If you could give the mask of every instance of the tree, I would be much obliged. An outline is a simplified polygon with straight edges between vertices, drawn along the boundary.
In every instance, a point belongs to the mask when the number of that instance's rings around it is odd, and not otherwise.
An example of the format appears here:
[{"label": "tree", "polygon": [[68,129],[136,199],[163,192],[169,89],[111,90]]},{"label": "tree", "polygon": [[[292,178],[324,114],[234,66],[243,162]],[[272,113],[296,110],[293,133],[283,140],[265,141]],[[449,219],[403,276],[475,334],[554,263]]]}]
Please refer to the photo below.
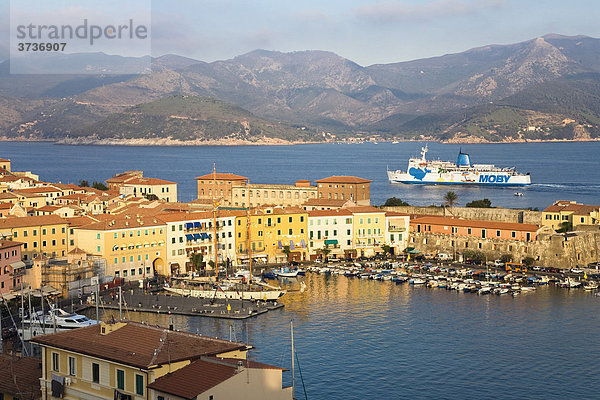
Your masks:
[{"label": "tree", "polygon": [[390,198],[388,198],[385,203],[384,206],[408,206],[410,205],[406,202],[398,198],[394,197]]},{"label": "tree", "polygon": [[321,258],[323,259],[327,258],[328,255],[331,251],[327,246],[326,244],[323,248],[319,249],[317,249],[317,253],[321,254]]},{"label": "tree", "polygon": [[444,199],[445,202],[448,206],[453,207],[454,203],[458,200],[458,195],[453,191],[449,191],[445,194]]},{"label": "tree", "polygon": [[104,191],[108,190],[108,188],[104,183],[100,182],[98,182],[94,181],[91,187],[96,189],[99,190]]},{"label": "tree", "polygon": [[381,247],[381,248],[384,252],[384,254],[389,254],[391,256],[393,253],[393,248],[390,246],[386,244],[383,244]]},{"label": "tree", "polygon": [[291,253],[291,250],[289,245],[285,245],[284,247],[283,245],[282,251],[286,256],[286,257],[288,261]]},{"label": "tree", "polygon": [[572,230],[572,223],[568,221],[565,221],[560,224],[560,228],[555,232],[561,233],[564,233]]},{"label": "tree", "polygon": [[504,264],[505,264],[512,261],[512,255],[510,254],[503,254],[500,258],[501,262]]},{"label": "tree", "polygon": [[195,270],[199,273],[202,268],[203,262],[203,255],[200,253],[195,253],[191,255],[190,260]]},{"label": "tree", "polygon": [[83,187],[90,187],[89,182],[90,181],[84,180],[80,180],[78,184],[78,186]]},{"label": "tree", "polygon": [[466,203],[466,207],[473,208],[492,208],[491,204],[492,204],[490,200],[486,198],[485,198],[481,200],[475,200],[471,202]]},{"label": "tree", "polygon": [[523,259],[522,263],[528,267],[531,267],[535,262],[535,258],[528,256]]},{"label": "tree", "polygon": [[472,262],[476,264],[480,264],[484,261],[486,257],[484,253],[483,252],[474,250],[467,249],[463,251],[463,255],[464,259]]}]

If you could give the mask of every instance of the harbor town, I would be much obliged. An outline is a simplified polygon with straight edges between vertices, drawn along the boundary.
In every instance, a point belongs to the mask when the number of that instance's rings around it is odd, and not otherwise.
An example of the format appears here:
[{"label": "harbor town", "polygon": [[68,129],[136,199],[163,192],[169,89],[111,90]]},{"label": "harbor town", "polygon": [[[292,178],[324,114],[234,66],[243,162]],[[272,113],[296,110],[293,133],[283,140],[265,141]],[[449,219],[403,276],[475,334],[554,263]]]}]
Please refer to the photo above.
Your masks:
[{"label": "harbor town", "polygon": [[330,176],[312,181],[301,178],[288,184],[257,183],[237,171],[201,170],[195,180],[196,199],[180,203],[177,182],[145,176],[143,171],[124,171],[101,182],[60,183],[42,181],[35,171],[16,172],[8,159],[0,159],[0,317],[4,355],[0,355],[0,393],[6,398],[104,398],[201,399],[229,398],[243,390],[247,398],[292,399],[293,389],[283,384],[284,368],[250,360],[251,346],[237,341],[214,338],[124,318],[129,312],[238,320],[257,318],[283,307],[283,298],[310,291],[301,276],[332,276],[360,282],[379,281],[384,285],[442,289],[479,295],[519,296],[547,285],[595,293],[598,289],[600,206],[555,199],[544,210],[462,207],[446,204],[436,207],[371,204],[370,180],[354,176]]}]

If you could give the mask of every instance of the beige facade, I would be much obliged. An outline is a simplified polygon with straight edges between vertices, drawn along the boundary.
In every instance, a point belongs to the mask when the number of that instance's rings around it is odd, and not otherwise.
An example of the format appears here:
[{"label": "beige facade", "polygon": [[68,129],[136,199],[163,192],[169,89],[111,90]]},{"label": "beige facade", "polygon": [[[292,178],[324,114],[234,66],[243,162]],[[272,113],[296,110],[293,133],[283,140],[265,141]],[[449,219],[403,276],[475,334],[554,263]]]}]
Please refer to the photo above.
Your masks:
[{"label": "beige facade", "polygon": [[19,218],[13,217],[0,220],[0,235],[12,238],[23,243],[22,254],[24,260],[31,260],[39,254],[43,254],[49,257],[60,257],[65,256],[69,249],[68,222],[56,215],[47,215],[49,216],[25,217]]},{"label": "beige facade", "polygon": [[290,185],[256,184],[250,184],[242,186],[232,186],[232,197],[229,206],[238,207],[257,207],[265,205],[287,207],[292,206],[301,207],[306,201],[317,198],[317,188],[313,186],[305,185],[303,181],[298,181],[302,184]]},{"label": "beige facade", "polygon": [[332,176],[327,178],[321,179],[316,181],[318,190],[318,198],[338,200],[350,200],[361,206],[366,206],[370,205],[370,183],[373,181],[352,176]]}]

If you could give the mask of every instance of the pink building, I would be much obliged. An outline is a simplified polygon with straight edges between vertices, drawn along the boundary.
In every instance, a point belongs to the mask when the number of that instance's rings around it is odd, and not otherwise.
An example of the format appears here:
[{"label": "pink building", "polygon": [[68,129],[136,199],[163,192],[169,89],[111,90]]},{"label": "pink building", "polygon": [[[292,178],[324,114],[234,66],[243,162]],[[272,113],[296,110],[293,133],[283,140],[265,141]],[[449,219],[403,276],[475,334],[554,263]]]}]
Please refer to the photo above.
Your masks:
[{"label": "pink building", "polygon": [[21,280],[21,272],[24,272],[25,265],[21,260],[21,247],[22,243],[8,240],[0,240],[0,293],[7,293],[16,288],[20,288]]}]

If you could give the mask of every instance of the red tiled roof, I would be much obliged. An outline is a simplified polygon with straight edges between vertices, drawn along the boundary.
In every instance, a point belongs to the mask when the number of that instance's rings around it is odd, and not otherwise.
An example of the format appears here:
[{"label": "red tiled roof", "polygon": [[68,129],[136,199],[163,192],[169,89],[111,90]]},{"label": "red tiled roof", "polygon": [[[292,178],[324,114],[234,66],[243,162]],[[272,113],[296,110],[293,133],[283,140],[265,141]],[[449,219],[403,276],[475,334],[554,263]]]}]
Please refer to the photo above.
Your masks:
[{"label": "red tiled roof", "polygon": [[52,214],[52,215],[39,216],[17,217],[8,218],[0,220],[0,229],[24,227],[34,226],[52,225],[63,224],[67,224],[67,221],[57,215]]},{"label": "red tiled roof", "polygon": [[316,198],[311,198],[304,202],[302,206],[333,206],[342,207],[349,200],[339,199]]},{"label": "red tiled roof", "polygon": [[147,386],[154,390],[191,400],[201,394],[236,375],[238,366],[238,362],[242,364],[242,368],[259,369],[274,369],[283,370],[285,369],[247,360],[225,358],[203,357],[203,359],[197,360],[186,366],[159,378]]},{"label": "red tiled roof", "polygon": [[318,180],[314,181],[317,183],[346,183],[350,184],[351,182],[352,184],[369,183],[373,181],[366,179],[353,176],[330,176],[332,177],[325,178]]},{"label": "red tiled roof", "polygon": [[154,178],[136,177],[131,179],[124,182],[127,185],[163,185],[176,184],[176,182],[173,182],[156,178]]},{"label": "red tiled roof", "polygon": [[[32,398],[37,399],[41,398],[40,381],[38,380],[42,377],[41,362],[39,359],[32,357],[14,358],[5,354],[0,354],[0,393],[9,394],[22,399]],[[16,386],[14,378],[16,378]]]},{"label": "red tiled roof", "polygon": [[124,326],[104,335],[100,334],[102,324],[36,337],[32,341],[39,344],[58,348],[94,357],[144,369],[172,362],[197,359],[203,356],[211,356],[233,351],[246,349],[246,345],[229,341],[202,336],[184,332],[172,331],[159,327],[155,327],[133,322],[127,322]]},{"label": "red tiled roof", "polygon": [[425,224],[436,225],[468,227],[490,229],[499,229],[519,231],[535,232],[539,229],[539,225],[490,221],[472,220],[468,220],[448,217],[432,216],[422,216],[409,221],[411,225],[418,224]]},{"label": "red tiled roof", "polygon": [[0,240],[0,249],[3,249],[13,247],[20,247],[23,243],[15,241],[9,240]]},{"label": "red tiled roof", "polygon": [[247,179],[249,178],[230,173],[220,173],[212,174],[213,173],[201,176],[194,178],[197,180],[201,179],[208,180],[216,179],[217,180],[249,180]]}]

